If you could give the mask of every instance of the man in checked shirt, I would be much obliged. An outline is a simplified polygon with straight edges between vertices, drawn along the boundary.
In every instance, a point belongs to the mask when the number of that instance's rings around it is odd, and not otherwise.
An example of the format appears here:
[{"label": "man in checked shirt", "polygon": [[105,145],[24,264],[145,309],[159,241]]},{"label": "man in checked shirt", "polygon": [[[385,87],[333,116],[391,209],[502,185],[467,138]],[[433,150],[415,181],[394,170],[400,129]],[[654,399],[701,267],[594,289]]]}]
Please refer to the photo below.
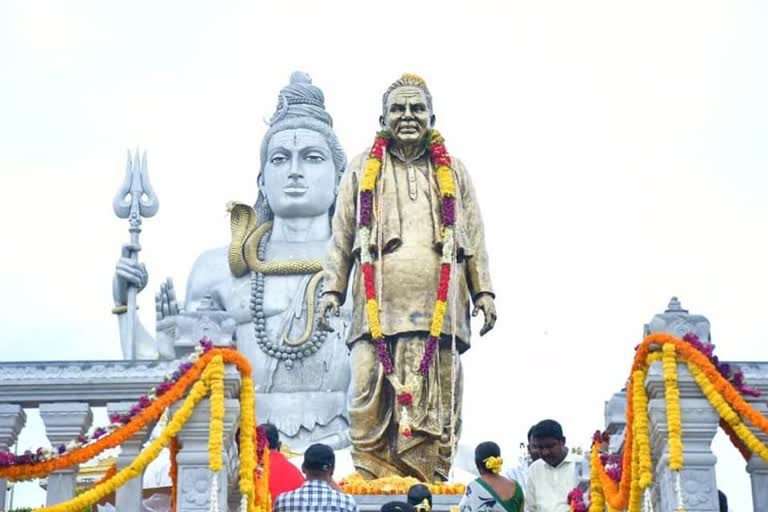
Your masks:
[{"label": "man in checked shirt", "polygon": [[306,477],[306,482],[299,488],[293,491],[281,494],[277,499],[273,507],[273,512],[358,512],[358,508],[352,497],[339,491],[332,479],[335,463],[335,456],[333,451],[329,446],[322,444],[313,444],[305,450],[302,470]]}]

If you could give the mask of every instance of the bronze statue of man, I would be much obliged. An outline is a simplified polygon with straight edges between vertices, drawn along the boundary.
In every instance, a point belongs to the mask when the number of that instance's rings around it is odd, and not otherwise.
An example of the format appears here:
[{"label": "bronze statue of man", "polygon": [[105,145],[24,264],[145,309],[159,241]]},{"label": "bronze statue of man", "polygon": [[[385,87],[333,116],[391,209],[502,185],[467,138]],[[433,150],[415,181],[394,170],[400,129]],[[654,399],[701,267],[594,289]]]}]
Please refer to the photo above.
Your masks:
[{"label": "bronze statue of man", "polygon": [[458,355],[470,347],[470,297],[474,305],[472,314],[485,313],[481,336],[494,326],[496,315],[480,211],[467,171],[459,160],[450,156],[442,138],[434,128],[432,97],[423,79],[406,73],[384,92],[380,131],[370,149],[350,162],[340,185],[332,227],[332,236],[324,266],[324,291],[320,308],[325,323],[346,299],[349,276],[354,273],[352,286],[353,318],[347,342],[351,352],[352,382],[350,392],[351,435],[355,468],[368,479],[394,474],[413,476],[423,481],[447,480],[461,424],[462,375]]}]

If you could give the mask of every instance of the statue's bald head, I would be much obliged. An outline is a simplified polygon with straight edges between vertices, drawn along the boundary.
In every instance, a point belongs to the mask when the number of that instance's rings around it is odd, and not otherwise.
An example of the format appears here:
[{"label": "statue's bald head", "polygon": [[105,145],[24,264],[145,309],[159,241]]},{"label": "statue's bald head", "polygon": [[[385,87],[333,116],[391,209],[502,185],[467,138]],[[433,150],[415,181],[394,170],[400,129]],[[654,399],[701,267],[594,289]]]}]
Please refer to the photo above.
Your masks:
[{"label": "statue's bald head", "polygon": [[424,94],[430,114],[434,113],[431,94],[424,79],[418,75],[409,73],[404,73],[401,77],[389,86],[383,95],[382,100],[382,114],[386,116],[388,99],[392,92],[401,87],[415,87],[421,90]]}]

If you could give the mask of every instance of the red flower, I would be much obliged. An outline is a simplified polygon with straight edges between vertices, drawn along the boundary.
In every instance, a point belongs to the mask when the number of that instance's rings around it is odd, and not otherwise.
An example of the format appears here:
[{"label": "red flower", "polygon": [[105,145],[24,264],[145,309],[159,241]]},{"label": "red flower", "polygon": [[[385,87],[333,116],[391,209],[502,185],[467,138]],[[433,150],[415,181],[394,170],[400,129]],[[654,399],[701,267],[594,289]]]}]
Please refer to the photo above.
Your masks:
[{"label": "red flower", "polygon": [[403,436],[407,438],[411,438],[413,434],[413,433],[410,427],[405,427],[401,432]]},{"label": "red flower", "polygon": [[398,404],[404,406],[408,406],[412,405],[413,401],[413,397],[411,393],[407,391],[402,391],[398,396]]}]

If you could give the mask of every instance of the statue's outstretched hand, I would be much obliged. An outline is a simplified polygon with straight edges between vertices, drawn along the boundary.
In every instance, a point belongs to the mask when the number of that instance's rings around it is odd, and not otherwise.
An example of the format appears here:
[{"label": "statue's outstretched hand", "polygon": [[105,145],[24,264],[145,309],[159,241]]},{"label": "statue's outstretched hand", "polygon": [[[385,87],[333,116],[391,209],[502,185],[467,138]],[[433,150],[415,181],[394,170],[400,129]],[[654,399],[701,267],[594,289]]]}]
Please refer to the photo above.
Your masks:
[{"label": "statue's outstretched hand", "polygon": [[488,332],[494,327],[497,317],[495,305],[493,296],[488,293],[481,293],[475,298],[472,316],[477,316],[482,309],[484,316],[484,324],[480,331],[480,336],[482,336]]},{"label": "statue's outstretched hand", "polygon": [[134,286],[140,291],[144,289],[148,281],[148,273],[144,264],[138,263],[131,258],[131,254],[138,253],[141,249],[139,244],[124,244],[121,250],[121,256],[118,261],[115,268],[115,273],[113,277],[113,297],[115,305],[125,305],[127,302],[127,291],[129,286]]},{"label": "statue's outstretched hand", "polygon": [[176,330],[179,320],[179,316],[183,309],[178,304],[173,282],[171,278],[167,278],[161,285],[160,290],[155,296],[156,316],[156,333],[158,348],[161,359],[173,358],[174,351],[173,347],[176,336]]},{"label": "statue's outstretched hand", "polygon": [[330,323],[330,319],[329,317],[331,313],[335,316],[340,316],[340,309],[341,301],[339,295],[334,292],[325,292],[322,296],[318,309],[319,315],[318,326],[321,330],[330,331],[334,330]]}]

